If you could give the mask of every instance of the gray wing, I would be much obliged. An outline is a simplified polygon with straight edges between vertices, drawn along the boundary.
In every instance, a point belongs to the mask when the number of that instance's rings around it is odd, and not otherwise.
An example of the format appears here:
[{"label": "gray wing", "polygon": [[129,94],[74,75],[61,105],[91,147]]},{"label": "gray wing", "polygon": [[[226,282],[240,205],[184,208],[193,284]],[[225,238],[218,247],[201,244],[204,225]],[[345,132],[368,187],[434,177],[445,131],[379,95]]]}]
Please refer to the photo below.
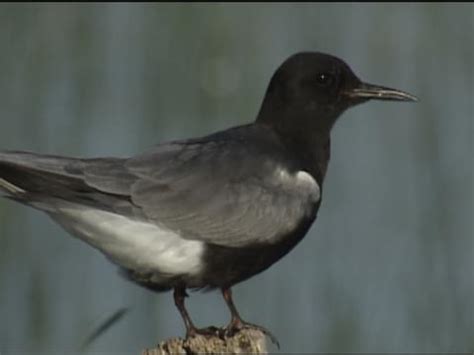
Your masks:
[{"label": "gray wing", "polygon": [[150,220],[179,232],[183,238],[199,240],[220,245],[233,247],[252,244],[276,242],[295,229],[304,218],[309,218],[314,209],[315,198],[313,186],[295,183],[290,176],[284,176],[277,163],[255,150],[232,141],[167,146],[164,151],[160,150],[129,160],[126,165],[128,171],[138,177],[132,186],[130,193],[133,203],[140,207]]},{"label": "gray wing", "polygon": [[178,232],[183,238],[203,241],[219,245],[232,247],[262,243],[275,243],[296,228],[299,222],[306,218],[314,218],[315,206],[319,196],[319,188],[313,184],[301,183],[279,169],[278,164],[263,153],[257,155],[255,149],[246,150],[244,145],[234,141],[212,142],[198,142],[172,143],[158,146],[150,152],[130,159],[109,158],[89,159],[75,159],[52,156],[41,156],[30,153],[0,153],[0,179],[4,180],[3,189],[7,190],[5,182],[28,192],[37,199],[57,198],[107,209],[136,218],[144,219]]}]

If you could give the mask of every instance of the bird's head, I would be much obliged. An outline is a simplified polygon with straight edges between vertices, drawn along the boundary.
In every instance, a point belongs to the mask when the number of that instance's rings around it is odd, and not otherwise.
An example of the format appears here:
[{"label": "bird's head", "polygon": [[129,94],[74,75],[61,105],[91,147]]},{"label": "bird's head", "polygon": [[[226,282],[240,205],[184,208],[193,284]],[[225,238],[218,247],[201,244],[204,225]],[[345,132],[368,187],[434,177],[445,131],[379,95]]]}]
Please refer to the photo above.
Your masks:
[{"label": "bird's head", "polygon": [[258,119],[274,125],[299,125],[307,123],[318,127],[322,129],[326,127],[330,129],[337,118],[343,111],[352,106],[371,99],[401,101],[417,101],[416,97],[400,90],[364,83],[357,77],[346,63],[339,58],[326,54],[315,52],[303,52],[294,55],[287,59],[274,73],[267,90]]}]

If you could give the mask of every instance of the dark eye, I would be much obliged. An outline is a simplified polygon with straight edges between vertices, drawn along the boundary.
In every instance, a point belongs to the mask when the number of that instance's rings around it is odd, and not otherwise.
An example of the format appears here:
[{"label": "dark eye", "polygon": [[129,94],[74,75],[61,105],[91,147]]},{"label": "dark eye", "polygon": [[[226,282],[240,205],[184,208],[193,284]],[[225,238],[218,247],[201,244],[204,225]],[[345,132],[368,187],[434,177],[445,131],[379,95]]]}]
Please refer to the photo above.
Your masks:
[{"label": "dark eye", "polygon": [[334,82],[334,78],[332,74],[326,73],[318,73],[316,77],[316,81],[319,85],[324,86],[329,86]]}]

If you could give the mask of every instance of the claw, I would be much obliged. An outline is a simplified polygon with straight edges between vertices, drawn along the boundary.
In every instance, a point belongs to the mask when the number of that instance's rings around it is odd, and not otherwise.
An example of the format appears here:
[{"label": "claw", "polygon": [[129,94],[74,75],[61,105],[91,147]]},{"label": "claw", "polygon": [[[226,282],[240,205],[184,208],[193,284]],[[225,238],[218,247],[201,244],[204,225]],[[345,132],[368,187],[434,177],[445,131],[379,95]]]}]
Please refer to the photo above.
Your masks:
[{"label": "claw", "polygon": [[186,333],[186,338],[190,338],[195,336],[197,335],[201,335],[207,337],[217,336],[218,337],[222,337],[222,329],[213,326],[209,326],[211,327],[201,328],[191,327]]},{"label": "claw", "polygon": [[280,345],[277,339],[270,331],[265,328],[261,326],[239,320],[238,321],[232,322],[224,329],[224,335],[227,337],[232,337],[238,332],[244,329],[251,329],[259,331],[266,335],[278,349],[280,349]]},{"label": "claw", "polygon": [[280,345],[276,337],[269,331],[265,328],[254,324],[243,321],[238,312],[233,302],[232,295],[230,288],[222,288],[222,294],[231,313],[232,318],[228,326],[224,330],[225,336],[233,336],[237,332],[243,329],[252,329],[257,330],[263,333],[276,345],[278,349],[280,349]]}]

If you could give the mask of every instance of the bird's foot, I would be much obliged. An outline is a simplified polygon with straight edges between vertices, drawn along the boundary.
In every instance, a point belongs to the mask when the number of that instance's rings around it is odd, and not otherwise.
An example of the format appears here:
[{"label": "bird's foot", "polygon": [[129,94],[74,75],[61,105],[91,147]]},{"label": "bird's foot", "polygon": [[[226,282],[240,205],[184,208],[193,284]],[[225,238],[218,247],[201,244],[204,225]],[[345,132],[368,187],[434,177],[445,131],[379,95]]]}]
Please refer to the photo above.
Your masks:
[{"label": "bird's foot", "polygon": [[197,335],[201,335],[207,337],[213,337],[213,336],[217,337],[221,337],[222,331],[222,330],[223,329],[212,326],[204,328],[199,328],[193,327],[188,329],[186,333],[186,338],[190,338],[195,336]]},{"label": "bird's foot", "polygon": [[261,326],[250,323],[238,319],[232,321],[227,327],[223,329],[225,333],[223,333],[225,337],[231,337],[240,331],[244,329],[253,329],[261,332],[267,336],[272,342],[272,343],[276,345],[278,349],[280,349],[280,345],[277,339],[270,331],[265,328]]}]

